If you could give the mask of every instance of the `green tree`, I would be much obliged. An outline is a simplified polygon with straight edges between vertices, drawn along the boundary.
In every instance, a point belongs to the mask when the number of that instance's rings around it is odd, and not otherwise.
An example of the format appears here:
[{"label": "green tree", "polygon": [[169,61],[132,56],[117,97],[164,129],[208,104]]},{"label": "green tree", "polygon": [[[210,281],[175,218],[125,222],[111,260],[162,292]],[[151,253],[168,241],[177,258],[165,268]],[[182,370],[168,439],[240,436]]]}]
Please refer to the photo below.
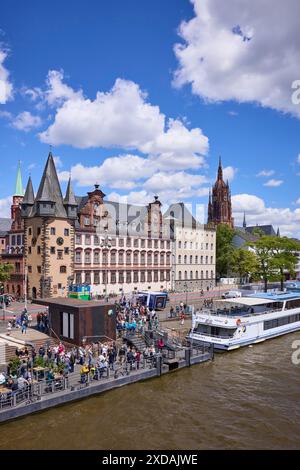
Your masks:
[{"label": "green tree", "polygon": [[274,237],[273,257],[273,261],[272,261],[274,268],[278,270],[281,284],[281,290],[283,291],[284,288],[285,274],[289,273],[290,275],[294,275],[296,266],[298,262],[298,256],[297,254],[300,250],[300,245],[297,241],[290,239],[286,237]]},{"label": "green tree", "polygon": [[234,250],[233,243],[232,244],[235,233],[236,232],[227,225],[221,224],[217,226],[216,243],[216,265],[217,277],[227,276],[231,270],[232,260]]},{"label": "green tree", "polygon": [[242,248],[235,249],[232,256],[232,272],[238,275],[241,279],[246,277],[250,277],[254,275],[258,272],[259,267],[259,263],[257,257],[254,252],[241,247]]},{"label": "green tree", "polygon": [[10,263],[6,263],[4,264],[0,264],[0,281],[1,291],[3,291],[3,283],[9,280],[10,278],[11,272],[13,269],[13,265],[9,264]]},{"label": "green tree", "polygon": [[268,236],[264,235],[258,240],[254,242],[250,242],[248,245],[254,248],[258,262],[258,269],[255,275],[263,279],[264,283],[264,291],[267,292],[268,286],[268,281],[273,280],[279,279],[278,272],[278,268],[274,263],[274,251],[278,238],[273,236]]}]

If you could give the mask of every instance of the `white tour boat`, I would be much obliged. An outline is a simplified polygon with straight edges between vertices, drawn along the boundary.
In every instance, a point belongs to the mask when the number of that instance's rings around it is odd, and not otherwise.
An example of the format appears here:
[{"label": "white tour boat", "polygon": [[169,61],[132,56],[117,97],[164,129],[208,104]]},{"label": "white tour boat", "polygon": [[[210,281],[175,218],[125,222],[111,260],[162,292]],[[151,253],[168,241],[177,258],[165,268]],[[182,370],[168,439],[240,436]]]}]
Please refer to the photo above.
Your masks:
[{"label": "white tour boat", "polygon": [[280,292],[278,293],[271,293],[257,294],[246,297],[217,301],[227,306],[225,308],[212,310],[204,309],[200,311],[196,311],[193,315],[192,328],[188,338],[194,343],[205,343],[213,344],[216,350],[232,350],[252,344],[259,343],[278,336],[300,330],[300,293],[292,292],[287,293]]}]

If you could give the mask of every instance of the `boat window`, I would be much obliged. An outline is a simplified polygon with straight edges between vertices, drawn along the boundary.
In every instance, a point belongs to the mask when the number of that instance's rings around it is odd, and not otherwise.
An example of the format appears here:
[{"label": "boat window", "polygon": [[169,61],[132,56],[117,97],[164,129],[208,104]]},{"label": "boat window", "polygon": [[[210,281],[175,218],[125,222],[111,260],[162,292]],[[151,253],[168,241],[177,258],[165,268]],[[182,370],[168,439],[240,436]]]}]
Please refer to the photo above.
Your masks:
[{"label": "boat window", "polygon": [[300,314],[294,314],[296,315],[292,315],[276,319],[270,320],[264,322],[264,330],[266,330],[275,328],[292,323],[295,323],[300,321]]},{"label": "boat window", "polygon": [[286,303],[286,307],[287,311],[289,309],[300,308],[300,299],[296,299],[288,301]]},{"label": "boat window", "polygon": [[232,338],[237,328],[224,328],[203,324],[198,324],[197,328],[194,332],[198,334],[204,334],[204,335],[220,337],[225,338]]}]

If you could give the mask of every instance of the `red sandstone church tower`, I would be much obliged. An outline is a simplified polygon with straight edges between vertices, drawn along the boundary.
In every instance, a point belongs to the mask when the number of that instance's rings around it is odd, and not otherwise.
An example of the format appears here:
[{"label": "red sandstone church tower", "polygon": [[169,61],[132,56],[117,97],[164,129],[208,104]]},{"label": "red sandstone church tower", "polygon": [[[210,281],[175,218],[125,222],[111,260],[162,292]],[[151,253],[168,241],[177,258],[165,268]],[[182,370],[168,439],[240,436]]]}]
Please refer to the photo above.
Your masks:
[{"label": "red sandstone church tower", "polygon": [[234,226],[234,220],[232,216],[231,194],[228,182],[228,180],[226,184],[223,179],[223,171],[222,166],[221,159],[220,157],[219,164],[217,180],[215,184],[212,189],[212,193],[209,194],[208,215],[208,224],[218,225],[219,224],[224,224],[229,225],[232,229]]}]

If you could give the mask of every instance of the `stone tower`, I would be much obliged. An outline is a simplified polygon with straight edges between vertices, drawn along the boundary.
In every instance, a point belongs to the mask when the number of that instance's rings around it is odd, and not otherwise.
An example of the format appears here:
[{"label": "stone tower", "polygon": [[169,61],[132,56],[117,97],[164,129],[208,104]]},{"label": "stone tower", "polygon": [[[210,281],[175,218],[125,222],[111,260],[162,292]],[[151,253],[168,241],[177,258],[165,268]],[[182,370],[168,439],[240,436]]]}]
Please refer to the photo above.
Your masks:
[{"label": "stone tower", "polygon": [[226,184],[223,179],[223,172],[221,159],[220,157],[219,163],[217,179],[212,189],[212,194],[211,191],[209,195],[208,214],[208,224],[216,225],[220,224],[224,224],[229,225],[232,229],[234,226],[234,220],[232,216],[231,194],[228,182]]},{"label": "stone tower", "polygon": [[28,297],[33,298],[60,297],[66,297],[68,293],[68,286],[72,282],[74,275],[75,221],[77,217],[77,203],[72,188],[71,181],[69,181],[66,196],[63,198],[52,154],[50,151],[36,197],[35,197],[30,177],[22,204],[22,215],[24,222],[24,241],[25,263],[28,274]]}]

